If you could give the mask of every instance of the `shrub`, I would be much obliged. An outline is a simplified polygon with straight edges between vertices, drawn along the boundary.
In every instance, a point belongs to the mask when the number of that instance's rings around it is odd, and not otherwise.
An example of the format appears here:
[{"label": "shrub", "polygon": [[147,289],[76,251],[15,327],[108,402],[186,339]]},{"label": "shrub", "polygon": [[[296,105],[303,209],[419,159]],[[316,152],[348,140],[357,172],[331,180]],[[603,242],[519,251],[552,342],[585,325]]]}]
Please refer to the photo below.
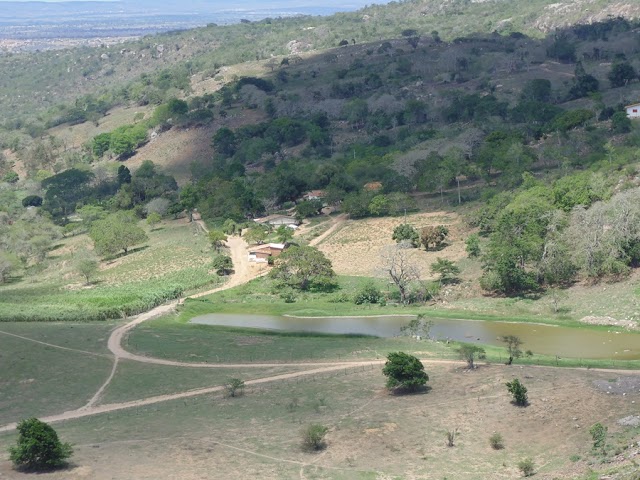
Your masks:
[{"label": "shrub", "polygon": [[480,256],[481,252],[479,240],[479,234],[472,234],[467,238],[466,242],[466,252],[470,258],[475,258]]},{"label": "shrub", "polygon": [[512,381],[506,383],[509,392],[513,397],[513,401],[516,405],[521,406],[525,406],[528,404],[527,389],[517,378]]},{"label": "shrub", "polygon": [[367,282],[355,296],[354,298],[354,302],[356,305],[367,304],[375,304],[379,303],[382,298],[382,292],[378,288],[373,282]]},{"label": "shrub", "polygon": [[410,242],[411,246],[415,247],[419,246],[420,242],[420,237],[418,233],[415,228],[408,224],[401,224],[394,228],[392,239],[399,243],[406,241]]},{"label": "shrub", "polygon": [[493,433],[489,438],[489,442],[491,446],[494,450],[499,450],[504,448],[504,443],[502,435],[499,433]]},{"label": "shrub", "polygon": [[227,397],[241,397],[244,393],[245,384],[243,380],[236,378],[231,378],[224,384],[225,393]]},{"label": "shrub", "polygon": [[66,466],[66,459],[72,455],[72,448],[70,444],[60,442],[56,431],[49,425],[35,418],[23,420],[17,426],[18,435],[17,445],[9,448],[10,458],[16,468],[34,471],[45,471]]},{"label": "shrub", "polygon": [[606,442],[607,428],[600,423],[596,423],[590,428],[589,432],[592,438],[593,442],[593,450],[600,450],[604,452]]},{"label": "shrub", "polygon": [[313,451],[317,451],[322,449],[326,447],[326,443],[324,442],[324,438],[329,429],[326,426],[318,424],[311,424],[303,430],[302,437],[303,448],[307,450]]},{"label": "shrub", "polygon": [[25,207],[33,206],[37,207],[41,206],[43,201],[42,197],[35,195],[29,195],[22,200],[22,205]]},{"label": "shrub", "polygon": [[530,458],[525,458],[518,463],[518,467],[522,473],[524,477],[528,477],[533,475],[535,469],[535,465],[532,459]]},{"label": "shrub", "polygon": [[424,366],[420,360],[414,356],[401,352],[393,352],[388,354],[386,363],[383,369],[383,374],[388,377],[386,384],[388,389],[400,388],[410,391],[414,391],[424,386],[429,379],[428,375],[424,370]]}]

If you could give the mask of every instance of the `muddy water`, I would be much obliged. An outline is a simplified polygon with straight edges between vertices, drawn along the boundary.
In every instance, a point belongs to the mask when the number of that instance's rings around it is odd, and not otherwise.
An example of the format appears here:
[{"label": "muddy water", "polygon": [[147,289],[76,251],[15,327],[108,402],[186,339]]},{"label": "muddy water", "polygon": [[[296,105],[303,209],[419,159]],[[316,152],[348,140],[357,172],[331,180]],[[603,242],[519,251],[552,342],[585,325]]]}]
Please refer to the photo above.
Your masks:
[{"label": "muddy water", "polygon": [[[434,323],[431,333],[431,338],[504,346],[499,337],[505,335],[517,335],[524,341],[523,349],[532,351],[537,354],[556,355],[562,357],[601,359],[640,359],[640,333],[620,332],[561,327],[536,324],[480,321],[431,318]],[[335,317],[303,318],[237,314],[208,314],[193,318],[190,322],[198,324],[295,331],[314,332],[334,334],[364,334],[382,337],[390,337],[398,335],[401,327],[409,322],[411,316],[362,317]]]}]

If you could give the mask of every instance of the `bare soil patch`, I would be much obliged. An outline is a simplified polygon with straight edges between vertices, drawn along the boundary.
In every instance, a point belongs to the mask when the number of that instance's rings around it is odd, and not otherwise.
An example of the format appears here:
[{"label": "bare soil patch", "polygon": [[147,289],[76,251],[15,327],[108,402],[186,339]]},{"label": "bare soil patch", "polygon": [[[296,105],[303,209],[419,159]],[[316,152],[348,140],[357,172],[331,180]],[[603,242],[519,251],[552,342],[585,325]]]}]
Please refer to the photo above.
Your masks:
[{"label": "bare soil patch", "polygon": [[[347,221],[317,246],[332,262],[336,273],[343,275],[368,276],[383,276],[381,256],[384,250],[395,245],[392,235],[395,227],[404,222],[404,217],[386,217]],[[446,225],[450,233],[445,247],[438,251],[425,251],[423,247],[419,249],[408,249],[407,253],[412,262],[420,269],[422,278],[431,278],[430,266],[439,257],[455,261],[466,257],[464,239],[464,226],[459,216],[451,212],[440,211],[407,215],[407,222],[417,229],[431,225]]]}]

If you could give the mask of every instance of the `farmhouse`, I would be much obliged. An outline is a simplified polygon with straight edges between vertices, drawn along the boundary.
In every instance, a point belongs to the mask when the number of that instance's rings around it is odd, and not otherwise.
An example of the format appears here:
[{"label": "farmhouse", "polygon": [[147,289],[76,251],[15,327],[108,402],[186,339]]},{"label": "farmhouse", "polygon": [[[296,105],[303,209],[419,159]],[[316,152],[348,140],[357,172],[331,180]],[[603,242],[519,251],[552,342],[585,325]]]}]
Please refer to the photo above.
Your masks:
[{"label": "farmhouse", "polygon": [[284,225],[289,226],[292,228],[296,228],[299,223],[297,219],[291,216],[274,214],[266,217],[260,218],[255,219],[254,221],[260,224],[267,224],[273,226],[277,226]]},{"label": "farmhouse", "polygon": [[640,103],[635,103],[625,107],[628,119],[629,118],[640,118]]},{"label": "farmhouse", "polygon": [[313,190],[308,192],[303,195],[302,199],[307,201],[324,199],[326,196],[326,192],[323,190]]},{"label": "farmhouse", "polygon": [[257,263],[267,263],[270,256],[271,257],[276,257],[280,255],[285,248],[285,244],[272,243],[268,244],[262,245],[249,249],[249,261]]}]

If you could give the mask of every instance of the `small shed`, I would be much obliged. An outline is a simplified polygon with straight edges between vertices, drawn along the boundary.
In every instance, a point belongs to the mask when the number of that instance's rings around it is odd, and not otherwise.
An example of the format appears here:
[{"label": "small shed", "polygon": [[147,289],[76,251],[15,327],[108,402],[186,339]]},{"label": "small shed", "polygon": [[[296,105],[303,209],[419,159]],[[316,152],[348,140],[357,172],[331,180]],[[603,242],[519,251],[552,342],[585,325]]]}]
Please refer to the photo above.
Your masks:
[{"label": "small shed", "polygon": [[285,249],[285,244],[271,243],[254,247],[249,249],[249,261],[257,263],[267,263],[270,257],[276,257],[280,255]]},{"label": "small shed", "polygon": [[627,117],[632,119],[635,118],[640,118],[640,103],[635,103],[625,107],[627,115]]}]

